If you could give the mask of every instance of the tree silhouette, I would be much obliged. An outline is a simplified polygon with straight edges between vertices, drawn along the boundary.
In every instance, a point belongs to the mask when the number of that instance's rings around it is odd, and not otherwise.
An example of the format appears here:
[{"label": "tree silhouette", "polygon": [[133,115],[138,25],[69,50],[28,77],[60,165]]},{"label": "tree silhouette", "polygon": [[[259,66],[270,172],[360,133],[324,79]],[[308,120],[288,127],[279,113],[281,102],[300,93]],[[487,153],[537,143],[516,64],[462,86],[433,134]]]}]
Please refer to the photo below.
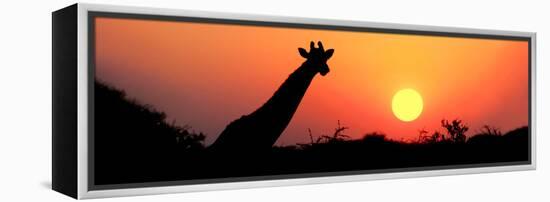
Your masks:
[{"label": "tree silhouette", "polygon": [[456,119],[450,122],[448,120],[444,119],[441,122],[441,126],[446,129],[451,141],[452,141],[456,143],[464,143],[466,139],[465,132],[466,132],[470,129],[464,124],[463,124],[461,120]]},{"label": "tree silhouette", "polygon": [[309,136],[310,136],[311,144],[327,143],[343,141],[350,138],[350,136],[343,134],[344,131],[348,129],[349,129],[349,127],[341,126],[339,119],[337,125],[337,126],[334,130],[333,134],[331,135],[322,135],[318,137],[317,137],[316,141],[313,141],[313,136],[311,131],[312,130],[308,128]]}]

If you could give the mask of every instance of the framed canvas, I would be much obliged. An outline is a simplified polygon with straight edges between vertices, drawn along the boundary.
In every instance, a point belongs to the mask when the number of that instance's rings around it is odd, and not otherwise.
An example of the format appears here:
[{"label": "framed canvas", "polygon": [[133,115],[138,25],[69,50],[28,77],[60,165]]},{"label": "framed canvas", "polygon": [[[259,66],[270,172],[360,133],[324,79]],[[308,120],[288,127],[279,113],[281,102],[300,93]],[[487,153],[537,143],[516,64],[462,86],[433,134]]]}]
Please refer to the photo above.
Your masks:
[{"label": "framed canvas", "polygon": [[53,161],[52,188],[73,198],[90,198],[334,182],[523,170],[535,169],[535,33],[319,19],[89,4],[76,4],[53,12]]}]

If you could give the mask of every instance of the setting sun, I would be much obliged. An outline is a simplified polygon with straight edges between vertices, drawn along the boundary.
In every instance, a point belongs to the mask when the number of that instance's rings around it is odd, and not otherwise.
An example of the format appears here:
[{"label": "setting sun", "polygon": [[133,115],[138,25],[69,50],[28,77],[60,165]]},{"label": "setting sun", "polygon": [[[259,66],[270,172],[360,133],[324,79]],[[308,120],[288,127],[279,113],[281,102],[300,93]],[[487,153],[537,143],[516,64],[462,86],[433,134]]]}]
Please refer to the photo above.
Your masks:
[{"label": "setting sun", "polygon": [[392,110],[395,116],[399,119],[403,121],[408,122],[412,121],[418,118],[418,116],[422,113],[423,107],[423,101],[421,95],[413,89],[404,89],[399,91],[393,96],[392,103]]}]

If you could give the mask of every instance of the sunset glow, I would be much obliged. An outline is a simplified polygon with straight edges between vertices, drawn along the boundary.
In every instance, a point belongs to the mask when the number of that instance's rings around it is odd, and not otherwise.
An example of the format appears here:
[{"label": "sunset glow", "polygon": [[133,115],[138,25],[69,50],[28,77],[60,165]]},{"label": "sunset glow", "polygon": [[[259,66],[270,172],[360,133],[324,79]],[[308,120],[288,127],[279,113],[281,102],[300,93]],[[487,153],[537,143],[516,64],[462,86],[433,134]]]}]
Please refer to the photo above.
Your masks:
[{"label": "sunset glow", "polygon": [[418,129],[440,130],[440,119],[462,119],[474,132],[486,124],[507,131],[528,124],[528,41],[521,41],[342,31],[183,22],[97,17],[95,23],[95,59],[97,79],[125,91],[129,97],[162,111],[177,124],[191,126],[192,130],[203,132],[207,135],[206,144],[212,143],[228,123],[255,110],[267,101],[290,74],[304,62],[297,49],[309,47],[309,41],[322,41],[326,48],[332,48],[336,51],[329,61],[330,71],[326,76],[317,75],[309,87],[290,124],[276,144],[286,145],[309,141],[308,128],[315,136],[331,134],[339,121],[349,129],[344,132],[353,138],[360,138],[366,133],[376,131],[384,133],[390,138],[407,140],[418,137]]}]

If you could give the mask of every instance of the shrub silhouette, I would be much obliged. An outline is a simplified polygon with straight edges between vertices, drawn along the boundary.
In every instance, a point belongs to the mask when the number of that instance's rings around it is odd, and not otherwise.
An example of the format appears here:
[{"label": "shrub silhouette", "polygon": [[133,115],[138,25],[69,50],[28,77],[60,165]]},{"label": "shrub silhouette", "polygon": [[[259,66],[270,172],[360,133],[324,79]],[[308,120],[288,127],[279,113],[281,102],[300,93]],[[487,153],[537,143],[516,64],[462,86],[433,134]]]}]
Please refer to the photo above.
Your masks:
[{"label": "shrub silhouette", "polygon": [[175,132],[174,137],[175,135],[176,147],[177,148],[181,150],[200,150],[205,148],[204,143],[205,138],[206,136],[202,133],[196,133],[190,132],[191,128],[190,126],[186,125],[182,127],[177,125],[173,123],[171,126]]},{"label": "shrub silhouette", "polygon": [[[344,141],[350,138],[350,136],[343,134],[344,131],[348,129],[349,129],[349,127],[341,126],[339,119],[337,125],[337,126],[334,130],[333,134],[331,135],[323,135],[319,136],[315,143],[328,143]],[[312,130],[308,129],[310,133],[310,137],[312,136],[311,131]]]},{"label": "shrub silhouette", "polygon": [[[464,143],[467,138],[465,134],[470,128],[464,124],[463,124],[462,120],[456,119],[449,121],[445,119],[441,119],[441,127],[446,130],[447,134],[442,133],[436,130],[430,135],[428,130],[422,129],[418,131],[419,135],[418,140],[417,138],[416,143],[425,144],[431,144],[447,142],[448,143]],[[485,126],[482,130],[490,129]]]},{"label": "shrub silhouette", "polygon": [[381,133],[375,132],[371,133],[368,133],[363,136],[362,141],[363,143],[370,144],[379,144],[385,142],[389,141],[388,140],[386,137],[386,135]]},{"label": "shrub silhouette", "polygon": [[501,131],[497,128],[496,128],[488,125],[484,125],[481,130],[481,133],[479,134],[487,135],[491,135],[498,136],[502,135]]},{"label": "shrub silhouette", "polygon": [[424,136],[423,142],[429,144],[433,144],[441,142],[445,142],[449,139],[446,139],[444,134],[439,132],[440,131],[435,131],[432,135],[425,137]]},{"label": "shrub silhouette", "polygon": [[469,129],[470,128],[463,124],[461,120],[456,119],[450,122],[448,120],[444,119],[441,122],[442,127],[446,129],[450,138],[450,140],[456,143],[461,143],[465,142],[466,138],[465,134]]}]

